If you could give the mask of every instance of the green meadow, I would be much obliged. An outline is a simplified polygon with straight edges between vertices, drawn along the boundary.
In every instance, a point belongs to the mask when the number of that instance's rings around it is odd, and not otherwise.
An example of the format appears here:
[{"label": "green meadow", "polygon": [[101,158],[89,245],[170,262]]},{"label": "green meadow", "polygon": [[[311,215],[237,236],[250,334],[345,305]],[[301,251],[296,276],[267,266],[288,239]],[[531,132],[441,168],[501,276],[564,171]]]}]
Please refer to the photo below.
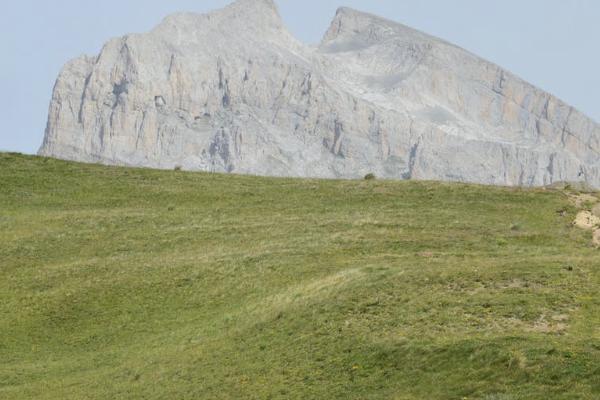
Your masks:
[{"label": "green meadow", "polygon": [[577,210],[564,190],[502,188],[433,182],[351,181],[288,179],[107,167],[5,153],[0,154],[0,399],[354,399],[433,400],[600,399],[600,251],[591,245],[591,233],[572,226]]}]

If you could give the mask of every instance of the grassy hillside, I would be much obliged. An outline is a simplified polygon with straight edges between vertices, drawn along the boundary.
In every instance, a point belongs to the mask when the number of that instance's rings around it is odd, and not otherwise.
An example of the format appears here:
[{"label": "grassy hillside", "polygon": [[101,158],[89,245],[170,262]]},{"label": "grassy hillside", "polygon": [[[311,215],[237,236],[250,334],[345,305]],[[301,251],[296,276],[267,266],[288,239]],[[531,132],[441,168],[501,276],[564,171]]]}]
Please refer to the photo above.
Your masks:
[{"label": "grassy hillside", "polygon": [[590,246],[590,233],[571,226],[576,211],[563,192],[412,182],[291,180],[104,167],[0,153],[0,399],[475,399],[498,400],[529,399],[599,399],[600,391],[600,251]]}]

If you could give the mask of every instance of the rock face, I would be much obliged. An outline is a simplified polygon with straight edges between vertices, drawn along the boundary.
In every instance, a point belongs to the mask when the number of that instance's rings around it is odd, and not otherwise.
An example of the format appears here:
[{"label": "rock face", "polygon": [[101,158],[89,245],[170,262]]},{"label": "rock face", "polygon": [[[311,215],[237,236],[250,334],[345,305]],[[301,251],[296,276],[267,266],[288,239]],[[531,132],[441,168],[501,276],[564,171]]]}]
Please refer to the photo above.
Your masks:
[{"label": "rock face", "polygon": [[491,63],[449,43],[379,17],[344,8],[340,9],[318,48],[301,44],[285,29],[272,0],[239,0],[226,8],[207,15],[179,14],[168,17],[150,33],[131,35],[108,41],[97,58],[83,57],[66,64],[54,88],[45,139],[39,154],[70,160],[162,168],[180,166],[184,169],[280,176],[354,178],[370,173],[386,178],[446,180],[505,185],[548,185],[558,181],[584,182],[593,187],[600,188],[600,126],[570,106]]}]

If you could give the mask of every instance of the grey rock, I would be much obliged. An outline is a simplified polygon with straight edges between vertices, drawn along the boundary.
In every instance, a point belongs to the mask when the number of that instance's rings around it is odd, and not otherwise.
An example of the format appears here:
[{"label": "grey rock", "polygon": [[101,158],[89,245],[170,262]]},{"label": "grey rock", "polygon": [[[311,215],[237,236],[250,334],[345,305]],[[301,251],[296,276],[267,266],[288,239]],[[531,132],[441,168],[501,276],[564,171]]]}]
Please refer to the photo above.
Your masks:
[{"label": "grey rock", "polygon": [[388,20],[345,8],[340,9],[319,46],[312,47],[300,43],[286,30],[272,0],[240,0],[221,10],[205,15],[187,13],[170,16],[150,33],[130,35],[108,41],[97,58],[83,57],[68,63],[59,76],[54,90],[44,142],[39,154],[70,160],[172,169],[176,165],[192,170],[298,177],[360,178],[371,172],[381,178],[441,180],[503,185],[544,186],[559,182],[581,182],[600,189],[600,126],[570,106],[499,67],[449,43]]}]

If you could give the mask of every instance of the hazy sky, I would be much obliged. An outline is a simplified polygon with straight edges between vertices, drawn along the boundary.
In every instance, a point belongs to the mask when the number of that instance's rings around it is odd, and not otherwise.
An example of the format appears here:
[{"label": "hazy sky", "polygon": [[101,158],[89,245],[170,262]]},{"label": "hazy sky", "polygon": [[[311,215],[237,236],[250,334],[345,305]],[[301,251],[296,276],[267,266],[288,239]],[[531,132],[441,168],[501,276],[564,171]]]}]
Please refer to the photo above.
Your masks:
[{"label": "hazy sky", "polygon": [[[370,12],[401,22],[459,45],[508,69],[575,106],[600,122],[600,1],[594,0],[277,0],[280,11],[290,30],[301,40],[311,43],[319,41],[338,7],[343,5]],[[82,54],[96,54],[107,39],[128,33],[148,31],[170,13],[178,11],[192,11],[203,12],[224,6],[231,1],[217,0],[2,0],[0,21],[0,150],[35,153],[42,141],[51,93],[55,78],[66,61]]]}]

